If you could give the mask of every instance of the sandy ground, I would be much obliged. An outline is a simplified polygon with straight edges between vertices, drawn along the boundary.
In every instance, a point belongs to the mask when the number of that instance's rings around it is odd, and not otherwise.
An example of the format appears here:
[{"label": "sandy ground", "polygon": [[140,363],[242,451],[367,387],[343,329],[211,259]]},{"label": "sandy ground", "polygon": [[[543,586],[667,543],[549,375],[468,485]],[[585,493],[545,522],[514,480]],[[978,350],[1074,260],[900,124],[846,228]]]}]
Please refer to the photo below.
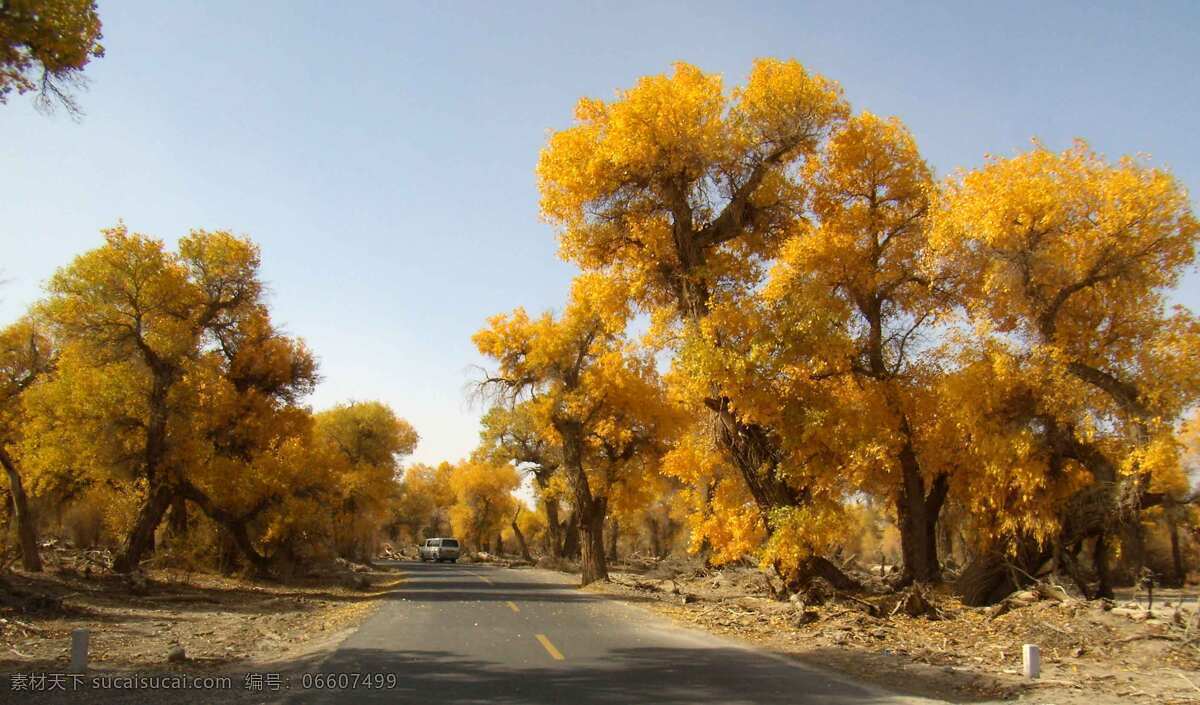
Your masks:
[{"label": "sandy ground", "polygon": [[[1200,703],[1200,626],[1195,591],[1158,591],[1153,612],[1147,612],[1144,596],[1127,595],[1114,606],[1030,592],[1010,601],[1005,611],[964,607],[948,594],[933,595],[934,618],[887,614],[894,599],[881,595],[866,598],[867,605],[843,595],[780,601],[766,597],[762,575],[754,569],[694,570],[676,568],[614,573],[611,583],[590,586],[588,590],[639,603],[677,620],[847,674],[902,693],[965,703],[1012,701],[1059,705],[1104,705],[1108,703]],[[82,627],[91,632],[90,665],[94,673],[160,673],[227,674],[235,679],[228,702],[265,702],[269,694],[244,687],[246,673],[300,673],[314,670],[330,651],[367,618],[380,599],[403,578],[392,569],[347,566],[324,576],[284,584],[161,570],[148,572],[143,585],[61,564],[40,575],[9,573],[7,583],[30,598],[0,604],[0,690],[9,691],[13,675],[67,671],[71,630]],[[1042,678],[1032,682],[1021,676],[1021,645],[1039,644],[1043,660]],[[118,693],[87,693],[86,702],[125,702]],[[153,703],[188,702],[186,693],[158,694]],[[23,697],[26,702],[61,702],[49,697]]]},{"label": "sandy ground", "polygon": [[242,691],[244,674],[282,672],[312,666],[350,633],[375,609],[379,597],[399,583],[401,576],[393,570],[342,566],[339,571],[286,584],[162,570],[150,571],[136,585],[112,575],[91,575],[60,566],[41,574],[9,573],[4,580],[25,597],[0,603],[0,691],[9,691],[23,674],[56,674],[68,672],[72,629],[84,628],[90,631],[89,668],[91,674],[165,673],[233,676],[235,690]]},{"label": "sandy ground", "polygon": [[[822,604],[776,601],[763,595],[761,574],[751,569],[735,568],[663,579],[635,573],[612,573],[612,582],[586,588],[621,598],[629,598],[676,619],[722,635],[731,636],[813,664],[834,669],[902,693],[965,703],[1013,701],[1059,705],[1100,705],[1110,703],[1155,703],[1165,705],[1200,703],[1200,631],[1194,594],[1156,596],[1153,614],[1131,602],[1107,607],[1070,598],[1055,599],[1029,592],[1010,602],[1006,611],[964,607],[947,593],[931,596],[938,610],[933,618],[886,614],[890,599],[879,595],[866,600],[885,609],[881,616],[871,616],[869,606],[836,596]],[[1022,676],[1022,644],[1038,644],[1042,653],[1042,678],[1032,682]]]}]

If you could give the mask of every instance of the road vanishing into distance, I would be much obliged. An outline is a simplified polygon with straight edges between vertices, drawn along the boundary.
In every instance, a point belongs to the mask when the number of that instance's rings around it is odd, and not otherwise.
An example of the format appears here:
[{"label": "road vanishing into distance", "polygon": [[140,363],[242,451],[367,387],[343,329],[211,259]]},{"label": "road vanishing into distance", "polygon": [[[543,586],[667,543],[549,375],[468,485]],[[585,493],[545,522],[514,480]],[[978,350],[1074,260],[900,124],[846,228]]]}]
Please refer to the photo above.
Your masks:
[{"label": "road vanishing into distance", "polygon": [[395,689],[291,690],[283,703],[376,703],[605,704],[652,703],[656,705],[706,703],[820,704],[824,705],[930,703],[935,701],[895,695],[706,633],[681,627],[649,610],[578,589],[574,577],[541,570],[499,568],[483,564],[463,565],[408,562],[396,564],[406,577],[390,597],[317,668],[323,676],[396,674]]}]

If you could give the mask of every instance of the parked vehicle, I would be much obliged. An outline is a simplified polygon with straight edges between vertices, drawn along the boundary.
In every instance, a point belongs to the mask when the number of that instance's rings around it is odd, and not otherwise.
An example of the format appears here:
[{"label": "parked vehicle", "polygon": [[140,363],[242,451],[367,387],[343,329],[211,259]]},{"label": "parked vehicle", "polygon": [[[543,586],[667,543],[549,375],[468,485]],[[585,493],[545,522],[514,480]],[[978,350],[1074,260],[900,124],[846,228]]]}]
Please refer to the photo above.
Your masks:
[{"label": "parked vehicle", "polygon": [[420,558],[422,562],[433,560],[440,562],[447,560],[453,563],[457,561],[460,551],[459,542],[454,538],[429,538],[420,547]]}]

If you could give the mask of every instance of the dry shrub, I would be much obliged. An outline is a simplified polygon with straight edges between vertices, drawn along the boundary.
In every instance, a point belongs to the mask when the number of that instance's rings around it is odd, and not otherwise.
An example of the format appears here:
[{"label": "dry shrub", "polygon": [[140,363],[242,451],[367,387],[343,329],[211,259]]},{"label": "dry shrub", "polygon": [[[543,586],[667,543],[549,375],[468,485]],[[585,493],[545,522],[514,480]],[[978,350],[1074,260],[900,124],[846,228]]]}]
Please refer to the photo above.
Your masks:
[{"label": "dry shrub", "polygon": [[143,500],[141,491],[125,491],[106,487],[93,490],[97,493],[97,500],[103,502],[104,512],[104,527],[110,541],[115,545],[121,541],[129,532],[134,525],[139,508]]},{"label": "dry shrub", "polygon": [[100,506],[92,502],[76,502],[63,512],[63,529],[68,539],[77,547],[88,549],[98,547],[104,532],[103,510]]},{"label": "dry shrub", "polygon": [[135,493],[104,486],[97,486],[88,490],[69,504],[62,514],[63,529],[67,537],[79,548],[93,548],[117,545],[132,525],[136,514],[138,498]]},{"label": "dry shrub", "polygon": [[200,512],[189,511],[189,521],[186,533],[179,535],[173,535],[166,521],[160,526],[157,535],[158,549],[152,559],[157,566],[179,570],[187,573],[206,572],[218,569],[221,557],[222,531],[218,525]]}]

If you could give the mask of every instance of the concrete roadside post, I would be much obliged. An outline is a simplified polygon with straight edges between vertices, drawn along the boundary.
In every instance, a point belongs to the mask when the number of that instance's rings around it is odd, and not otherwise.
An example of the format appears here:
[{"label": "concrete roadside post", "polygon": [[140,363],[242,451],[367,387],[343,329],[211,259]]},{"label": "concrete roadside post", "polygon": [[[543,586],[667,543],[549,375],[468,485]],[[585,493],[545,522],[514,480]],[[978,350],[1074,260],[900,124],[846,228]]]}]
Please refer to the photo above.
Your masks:
[{"label": "concrete roadside post", "polygon": [[85,673],[87,669],[89,633],[87,629],[79,628],[72,630],[71,655],[71,664],[70,669],[72,673]]},{"label": "concrete roadside post", "polygon": [[1040,677],[1040,650],[1038,646],[1034,644],[1023,644],[1023,661],[1024,677],[1032,679],[1036,679]]}]

